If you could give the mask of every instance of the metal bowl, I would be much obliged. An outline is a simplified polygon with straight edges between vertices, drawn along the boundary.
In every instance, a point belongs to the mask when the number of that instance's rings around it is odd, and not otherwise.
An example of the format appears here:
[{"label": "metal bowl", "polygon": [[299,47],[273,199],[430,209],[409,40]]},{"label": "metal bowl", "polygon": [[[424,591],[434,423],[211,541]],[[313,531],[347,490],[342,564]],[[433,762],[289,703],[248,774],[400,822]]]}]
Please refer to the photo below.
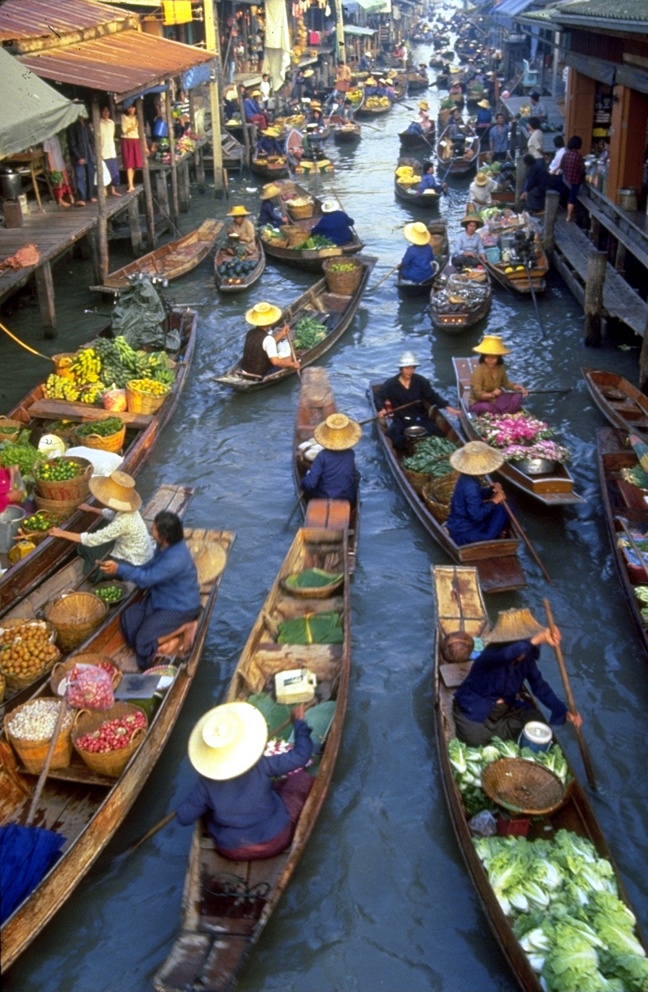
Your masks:
[{"label": "metal bowl", "polygon": [[537,458],[522,459],[516,460],[513,463],[519,470],[528,475],[537,475],[550,473],[555,470],[556,462],[549,459],[537,457]]},{"label": "metal bowl", "polygon": [[427,432],[424,427],[415,425],[405,428],[404,433],[405,437],[411,440],[420,440],[427,436]]}]

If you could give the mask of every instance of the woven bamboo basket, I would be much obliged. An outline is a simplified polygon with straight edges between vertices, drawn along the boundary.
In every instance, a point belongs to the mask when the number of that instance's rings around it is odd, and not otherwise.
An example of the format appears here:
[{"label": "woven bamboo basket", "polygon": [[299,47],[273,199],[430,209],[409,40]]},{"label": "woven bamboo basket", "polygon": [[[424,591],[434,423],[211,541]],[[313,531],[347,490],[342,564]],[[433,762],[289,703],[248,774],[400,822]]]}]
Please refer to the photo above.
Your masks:
[{"label": "woven bamboo basket", "polygon": [[[21,526],[18,531],[20,539],[28,540],[37,545],[46,538],[48,537],[48,529],[44,530],[34,530]],[[47,520],[50,527],[59,525],[63,518],[60,513],[54,514],[47,510]]]},{"label": "woven bamboo basket", "polygon": [[422,473],[406,469],[403,469],[404,473],[411,485],[419,495],[422,495],[423,487],[431,481],[430,475],[426,473]]},{"label": "woven bamboo basket", "polygon": [[314,201],[311,199],[306,203],[298,203],[288,200],[286,204],[290,217],[294,219],[308,219],[312,217],[314,212]]},{"label": "woven bamboo basket", "polygon": [[4,674],[0,668],[0,704],[4,702],[4,698],[6,686],[6,680]]},{"label": "woven bamboo basket", "polygon": [[36,493],[34,499],[37,509],[50,512],[57,517],[60,523],[65,522],[75,511],[80,503],[84,502],[85,496],[70,500],[64,500],[50,499],[40,496]]},{"label": "woven bamboo basket", "polygon": [[308,239],[308,234],[302,228],[286,225],[285,224],[282,230],[287,242],[287,246],[293,248],[302,244]]},{"label": "woven bamboo basket", "polygon": [[280,582],[282,588],[291,595],[297,598],[324,599],[332,596],[342,585],[344,580],[343,575],[335,581],[323,586],[313,587],[300,587],[287,584],[287,579],[291,577],[289,575]]},{"label": "woven bamboo basket", "polygon": [[[78,464],[81,473],[72,479],[62,481],[44,480],[36,477],[36,494],[47,499],[61,501],[75,501],[82,502],[89,496],[89,481],[92,475],[93,469],[91,462],[84,458],[75,456],[69,457],[65,456],[65,460]],[[56,458],[50,460],[48,464],[52,464],[61,459]]]},{"label": "woven bamboo basket", "polygon": [[562,783],[554,773],[547,768],[535,762],[517,758],[504,758],[487,765],[482,774],[482,787],[487,796],[500,806],[514,813],[523,813],[531,815],[547,815],[558,809],[565,800],[567,793]]},{"label": "woven bamboo basket", "polygon": [[52,433],[64,440],[70,442],[75,439],[75,433],[78,425],[76,421],[55,420],[43,424],[43,429],[44,433]]},{"label": "woven bamboo basket", "polygon": [[139,711],[144,712],[141,708],[131,703],[119,702],[109,709],[101,712],[84,710],[78,713],[72,732],[72,743],[76,752],[90,769],[99,774],[115,778],[119,777],[129,761],[145,739],[148,727],[148,718],[146,728],[142,728],[136,731],[129,745],[121,749],[104,753],[88,752],[77,747],[78,739],[88,733],[96,731],[105,723],[113,719],[125,717]]},{"label": "woven bamboo basket", "polygon": [[430,489],[429,483],[422,487],[421,494],[426,506],[439,523],[443,524],[448,520],[450,509],[450,503],[441,501],[434,497]]},{"label": "woven bamboo basket", "polygon": [[116,453],[121,452],[123,448],[126,432],[126,426],[124,423],[121,429],[110,435],[104,436],[95,433],[89,434],[79,434],[77,429],[75,436],[78,443],[85,446],[93,449]]},{"label": "woven bamboo basket", "polygon": [[98,596],[88,592],[75,591],[69,593],[65,593],[45,606],[45,617],[57,628],[58,642],[63,652],[68,652],[74,649],[90,636],[99,626],[108,612],[108,606]]},{"label": "woven bamboo basket", "polygon": [[450,503],[459,474],[453,471],[446,475],[436,478],[432,478],[429,484],[428,489],[431,496],[438,501],[444,503]]},{"label": "woven bamboo basket", "polygon": [[0,416],[0,442],[8,441],[13,442],[17,440],[21,430],[25,425],[18,421],[8,418],[4,416]]},{"label": "woven bamboo basket", "polygon": [[[110,657],[88,652],[77,654],[63,662],[57,662],[52,670],[49,683],[54,696],[63,695],[59,691],[59,687],[63,679],[78,665],[100,667],[110,675],[113,689],[117,688],[122,678],[122,674],[119,668],[115,665]],[[112,674],[108,669],[112,669]]]},{"label": "woven bamboo basket", "polygon": [[3,672],[6,683],[6,687],[12,694],[32,685],[44,675],[48,673],[60,659],[61,653],[56,646],[57,632],[54,626],[45,620],[34,619],[30,620],[16,618],[2,621],[0,628],[0,637],[6,630],[10,633],[18,628],[36,626],[45,629],[53,647],[52,656],[49,660],[38,663],[32,656],[27,670],[20,674],[10,670],[10,662],[6,661]]},{"label": "woven bamboo basket", "polygon": [[151,395],[143,393],[132,386],[131,381],[126,384],[126,393],[129,413],[155,414],[163,404],[170,391],[170,386],[163,395]]},{"label": "woven bamboo basket", "polygon": [[288,247],[288,239],[282,234],[276,234],[278,235],[270,236],[266,235],[262,236],[262,240],[266,243],[276,247]]},{"label": "woven bamboo basket", "polygon": [[[330,292],[338,295],[351,296],[358,287],[362,278],[363,267],[361,263],[354,259],[345,257],[328,259],[322,263],[328,288]],[[335,266],[341,264],[354,266],[350,270],[339,272],[335,271]]]},{"label": "woven bamboo basket", "polygon": [[[10,730],[14,718],[21,712],[33,706],[36,700],[30,700],[14,710],[4,718],[5,733],[28,773],[39,774],[43,768],[48,752],[50,744],[50,738],[31,740],[15,737]],[[50,764],[51,769],[67,767],[71,761],[72,751],[71,733],[73,722],[73,714],[71,711],[63,724],[56,742]],[[59,706],[64,705],[64,701],[56,701]]]}]

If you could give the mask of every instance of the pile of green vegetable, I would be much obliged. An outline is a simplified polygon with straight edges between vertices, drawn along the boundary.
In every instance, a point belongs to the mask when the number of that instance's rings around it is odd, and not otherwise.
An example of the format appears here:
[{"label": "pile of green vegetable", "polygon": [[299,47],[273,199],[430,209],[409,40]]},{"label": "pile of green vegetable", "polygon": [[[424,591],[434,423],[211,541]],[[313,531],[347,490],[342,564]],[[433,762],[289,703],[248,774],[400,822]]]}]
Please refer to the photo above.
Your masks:
[{"label": "pile of green vegetable", "polygon": [[486,837],[472,840],[502,909],[513,921],[514,932],[546,992],[644,992],[648,987],[648,958],[634,931],[636,919],[619,898],[614,870],[607,859],[600,858],[590,840],[561,828],[550,841],[541,839],[530,841],[523,837]]},{"label": "pile of green vegetable", "polygon": [[79,425],[76,430],[77,437],[82,438],[91,435],[98,435],[102,437],[108,437],[121,431],[124,425],[123,420],[119,417],[115,416],[106,418],[102,420],[92,421]]},{"label": "pile of green vegetable", "polygon": [[294,334],[294,346],[296,350],[309,350],[325,338],[327,333],[326,327],[315,318],[305,316],[300,319],[293,328]]},{"label": "pile of green vegetable", "polygon": [[643,624],[648,628],[648,585],[636,585],[634,589],[635,598],[642,604],[641,609],[641,616]]},{"label": "pile of green vegetable", "polygon": [[332,247],[336,247],[335,242],[325,236],[319,235],[311,235],[302,243],[290,247],[300,250],[304,249],[315,250]]},{"label": "pile of green vegetable", "polygon": [[27,442],[23,443],[19,437],[19,443],[6,442],[0,445],[0,463],[3,467],[8,468],[13,465],[17,465],[23,480],[34,479],[36,465],[46,457],[32,445]]},{"label": "pile of green vegetable", "polygon": [[98,338],[91,343],[96,354],[101,360],[101,380],[108,386],[124,388],[129,380],[144,378],[153,379],[164,384],[172,384],[175,379],[175,372],[170,368],[167,351],[148,352],[133,349],[123,336],[118,336],[113,339]]},{"label": "pile of green vegetable", "polygon": [[404,468],[411,471],[428,474],[435,477],[441,477],[454,471],[449,462],[449,456],[457,448],[454,443],[444,438],[431,436],[417,442],[414,454],[404,458],[402,463]]}]

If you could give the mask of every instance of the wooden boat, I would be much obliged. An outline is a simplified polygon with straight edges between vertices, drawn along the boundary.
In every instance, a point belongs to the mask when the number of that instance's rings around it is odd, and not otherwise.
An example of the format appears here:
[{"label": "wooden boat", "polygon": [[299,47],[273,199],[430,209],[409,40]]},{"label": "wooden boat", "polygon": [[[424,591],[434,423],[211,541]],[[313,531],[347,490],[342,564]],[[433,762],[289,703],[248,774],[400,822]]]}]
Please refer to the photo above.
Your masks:
[{"label": "wooden boat", "polygon": [[[465,272],[459,273],[450,264],[446,270],[444,279],[437,279],[433,282],[430,295],[430,316],[433,327],[451,334],[460,333],[474,326],[487,316],[492,303],[492,285],[487,269],[471,270],[471,275]],[[478,273],[478,278],[472,277],[472,272]]]},{"label": "wooden boat", "polygon": [[393,105],[386,96],[384,99],[387,102],[381,103],[375,103],[374,101],[380,98],[370,95],[365,97],[363,102],[356,112],[356,116],[363,118],[371,118],[379,116],[383,116],[389,113]]},{"label": "wooden boat", "polygon": [[[364,245],[354,230],[353,240],[346,245],[315,249],[293,248],[264,239],[264,248],[268,256],[309,272],[318,272],[322,270],[322,263],[325,259],[341,255],[352,255],[362,250]],[[304,240],[308,239],[311,230],[322,217],[322,201],[320,197],[313,196],[308,189],[291,180],[283,180],[276,184],[281,190],[280,202],[284,213],[286,201],[295,198],[309,198],[313,200],[313,212],[311,218],[291,219],[291,226],[301,228],[304,234]]]},{"label": "wooden boat", "polygon": [[[314,362],[331,349],[348,328],[357,310],[372,270],[377,260],[371,256],[358,256],[363,268],[362,279],[352,296],[343,296],[328,292],[326,279],[322,278],[294,301],[284,312],[283,319],[293,328],[302,317],[315,317],[326,329],[326,337],[312,348],[305,351],[297,350],[296,354],[303,369]],[[215,377],[215,381],[240,391],[254,391],[272,386],[295,374],[296,368],[279,367],[261,379],[254,378],[243,372],[240,358],[225,374]]]},{"label": "wooden boat", "polygon": [[[526,580],[517,555],[519,541],[512,537],[460,545],[455,543],[445,526],[431,509],[424,496],[410,479],[402,465],[403,455],[395,449],[387,434],[385,420],[376,420],[377,427],[382,448],[397,484],[420,523],[448,556],[458,563],[473,564],[477,569],[485,592],[492,593],[516,590],[526,585]],[[445,437],[459,447],[464,443],[440,410],[434,410],[433,420]],[[372,383],[368,393],[373,411],[378,413],[377,396],[382,383]]]},{"label": "wooden boat", "polygon": [[102,291],[111,292],[129,287],[131,278],[138,275],[161,278],[170,281],[184,275],[194,269],[210,252],[223,226],[223,222],[215,219],[208,219],[192,232],[162,246],[108,275],[102,286],[92,287]]},{"label": "wooden boat", "polygon": [[648,433],[648,397],[629,381],[616,373],[583,367],[582,372],[589,391],[594,401],[603,415],[612,426],[644,436]]},{"label": "wooden boat", "polygon": [[[529,225],[524,214],[518,214],[510,208],[504,206],[498,215],[490,214],[488,224],[488,232],[483,239],[484,244],[481,259],[493,278],[505,288],[519,295],[536,294],[544,291],[546,287],[546,276],[549,269],[549,263],[539,237]],[[522,238],[522,248],[517,242]]]},{"label": "wooden boat", "polygon": [[324,142],[329,135],[331,129],[327,127],[313,133],[303,133],[294,128],[289,131],[286,141],[286,149],[290,171],[286,174],[305,175],[316,175],[322,173],[329,173],[334,171],[334,164],[325,154],[322,147]]},{"label": "wooden boat", "polygon": [[[310,770],[315,779],[298,822],[292,844],[277,857],[249,862],[232,862],[219,856],[201,824],[195,828],[183,892],[183,916],[176,942],[153,980],[157,992],[228,992],[286,888],[306,846],[330,786],[340,746],[348,694],[350,666],[350,590],[344,530],[303,528],[298,532],[248,638],[224,701],[248,700],[252,694],[264,693],[267,683],[277,673],[300,666],[314,673],[323,690],[330,687],[330,703],[315,707],[305,717],[314,721],[318,709],[327,718],[322,751]],[[280,645],[277,641],[277,626],[283,619],[301,617],[306,610],[312,613],[335,611],[342,616],[343,644]],[[327,598],[300,599],[288,593],[283,585],[286,578],[311,566],[343,574],[343,586]],[[280,716],[271,718],[270,736],[277,722]],[[289,717],[287,706],[279,710]]]},{"label": "wooden boat", "polygon": [[[168,316],[169,325],[180,331],[181,347],[177,355],[176,378],[172,389],[159,410],[154,414],[121,413],[120,417],[128,425],[121,469],[132,475],[136,473],[149,455],[160,433],[172,416],[187,380],[195,352],[196,339],[197,311],[186,308],[174,307]],[[54,572],[62,562],[74,554],[73,545],[69,542],[47,537],[30,553],[11,566],[6,555],[0,555],[0,565],[7,570],[0,576],[0,617],[19,599],[31,592],[38,584]],[[114,415],[109,411],[89,404],[44,398],[42,382],[29,392],[9,414],[10,418],[19,421],[32,430],[34,437],[48,432],[48,422],[63,419],[80,422],[102,419]],[[82,533],[98,523],[97,515],[77,510],[62,525],[65,529]]]},{"label": "wooden boat", "polygon": [[504,288],[518,295],[536,294],[543,292],[546,287],[546,276],[549,269],[549,262],[541,244],[536,244],[534,251],[534,258],[530,265],[519,264],[513,261],[502,261],[500,252],[500,258],[497,262],[489,247],[485,249],[481,257],[482,262],[488,270],[491,276]]},{"label": "wooden boat", "polygon": [[[0,626],[6,622],[21,619],[35,619],[41,616],[46,605],[64,592],[73,591],[93,592],[93,585],[83,574],[84,560],[75,554],[56,571],[37,586],[29,595],[19,599],[13,607],[7,611],[0,622]],[[156,514],[164,510],[169,510],[183,518],[194,491],[188,487],[180,486],[162,485],[141,512],[150,530]],[[36,678],[28,685],[21,688],[12,690],[7,687],[3,700],[0,704],[0,718],[30,697],[34,692],[50,676],[44,675]],[[133,589],[119,603],[120,609],[132,602]],[[102,628],[112,622],[114,612],[111,607],[102,623]],[[74,652],[84,651],[84,646],[80,645]],[[63,652],[61,662],[67,657]]]},{"label": "wooden boat", "polygon": [[447,223],[444,219],[430,222],[427,226],[431,236],[431,243],[435,256],[436,268],[434,273],[422,283],[414,283],[402,278],[399,265],[397,275],[397,288],[404,296],[414,296],[427,295],[436,280],[444,270],[449,258],[449,245],[447,233]]},{"label": "wooden boat", "polygon": [[290,175],[290,170],[288,160],[286,156],[280,156],[258,155],[251,158],[251,172],[269,182],[286,178]]},{"label": "wooden boat", "polygon": [[[470,567],[434,566],[432,572],[436,604],[437,624],[434,670],[435,737],[443,787],[456,840],[492,932],[523,992],[540,992],[545,987],[515,935],[511,920],[502,909],[475,848],[461,794],[453,773],[447,746],[457,737],[452,707],[454,691],[463,681],[470,663],[447,663],[441,651],[444,636],[462,629],[472,637],[480,637],[490,626],[475,569]],[[619,898],[630,908],[628,897],[605,838],[584,790],[570,767],[571,780],[562,805],[551,814],[531,818],[527,840],[551,839],[559,829],[570,831],[592,842],[599,857],[607,859],[614,869]],[[635,934],[643,945],[642,934],[635,930]]]},{"label": "wooden boat", "polygon": [[[626,477],[629,472],[637,469],[639,464],[634,450],[629,446],[627,429],[603,428],[597,432],[597,458],[604,513],[611,548],[626,601],[640,636],[644,649],[648,654],[648,625],[642,616],[642,603],[636,598],[635,591],[637,585],[648,585],[648,575],[641,565],[637,550],[643,551],[642,543],[648,536],[648,505],[646,501],[646,492]],[[640,543],[637,549],[633,548],[626,535],[620,520],[624,521],[635,539]]]},{"label": "wooden boat", "polygon": [[406,184],[398,174],[398,169],[404,166],[409,166],[414,170],[412,175],[422,176],[422,164],[419,160],[401,156],[398,160],[396,170],[394,174],[394,190],[396,198],[410,207],[432,211],[438,208],[441,198],[441,193],[430,189],[421,194],[417,193],[417,184]]},{"label": "wooden boat", "polygon": [[332,135],[334,140],[339,143],[350,143],[359,141],[361,138],[361,125],[354,120],[349,120],[338,114],[332,114],[329,120]]},{"label": "wooden boat", "polygon": [[[314,499],[307,502],[302,493],[301,481],[313,463],[304,457],[303,444],[313,439],[314,429],[329,416],[339,411],[325,369],[321,367],[310,367],[302,371],[293,442],[293,475],[297,494],[300,499],[300,509],[306,520],[305,526],[321,526],[335,514],[346,521],[348,536],[349,572],[355,571],[356,554],[359,528],[359,497],[354,507],[350,507],[347,501]],[[326,516],[323,520],[321,515],[326,506]]]},{"label": "wooden boat", "polygon": [[216,252],[214,263],[214,271],[216,287],[221,293],[233,293],[248,289],[258,281],[264,271],[266,262],[264,249],[262,240],[257,236],[255,240],[254,251],[251,255],[246,256],[246,261],[255,263],[254,268],[240,276],[222,274],[218,271],[225,263],[233,261],[234,256],[228,253],[227,248],[222,248]]},{"label": "wooden boat", "polygon": [[430,155],[434,153],[435,128],[433,126],[426,134],[413,132],[406,130],[399,133],[399,138],[402,148],[408,151],[429,151]]},{"label": "wooden boat", "polygon": [[462,154],[455,154],[451,129],[453,125],[449,125],[441,133],[437,142],[436,148],[440,171],[446,175],[455,176],[466,174],[475,168],[480,149],[480,139],[471,126],[465,123],[460,127],[466,139]]},{"label": "wooden boat", "polygon": [[[223,569],[234,538],[233,532],[214,530],[193,530],[185,528],[185,537],[190,547],[203,552],[214,564],[201,587],[201,611],[191,652],[185,660],[176,659],[177,673],[149,722],[145,738],[117,779],[90,770],[75,752],[68,767],[50,770],[36,810],[35,822],[41,827],[55,830],[66,838],[61,856],[40,883],[3,924],[1,931],[1,968],[3,972],[15,961],[69,897],[119,827],[150,775],[176,722],[198,667]],[[21,822],[30,804],[34,781],[25,771],[21,761],[3,738],[3,763],[0,770],[3,780],[2,825]],[[85,645],[85,650],[108,658],[124,673],[137,673],[135,658],[122,639],[118,615]],[[38,695],[52,695],[45,686]]]},{"label": "wooden boat", "polygon": [[[566,466],[556,462],[551,470],[540,474],[531,474],[522,470],[522,462],[504,462],[498,471],[501,476],[519,489],[537,499],[546,506],[558,506],[584,503],[586,499],[574,492],[574,480]],[[469,439],[474,440],[483,440],[474,426],[474,417],[468,409],[471,376],[478,363],[478,356],[464,358],[454,356],[453,363],[462,411],[462,424]]]},{"label": "wooden boat", "polygon": [[406,74],[407,82],[407,88],[410,94],[421,92],[429,87],[430,83],[427,73],[423,73],[416,71],[411,71]]}]

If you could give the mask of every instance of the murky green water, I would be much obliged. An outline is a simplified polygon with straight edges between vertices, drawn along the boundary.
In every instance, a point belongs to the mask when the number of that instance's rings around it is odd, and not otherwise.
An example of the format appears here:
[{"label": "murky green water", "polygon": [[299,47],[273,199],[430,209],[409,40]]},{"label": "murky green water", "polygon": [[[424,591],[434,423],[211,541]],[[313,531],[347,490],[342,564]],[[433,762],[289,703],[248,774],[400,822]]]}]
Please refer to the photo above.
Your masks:
[{"label": "murky green water", "polygon": [[[347,724],[333,787],[300,868],[241,976],[239,992],[400,992],[512,992],[516,985],[491,936],[461,860],[448,819],[433,745],[431,663],[434,623],[429,566],[445,560],[398,495],[369,426],[356,451],[362,478],[362,536],[353,588],[353,670]],[[210,264],[206,263],[168,291],[177,301],[199,304],[199,351],[181,405],[137,481],[145,498],[162,482],[189,483],[198,490],[187,519],[191,525],[230,528],[238,534],[219,596],[200,672],[168,747],[123,827],[77,891],[2,982],[6,992],[145,992],[177,929],[190,829],[170,825],[122,865],[114,857],[171,809],[193,781],[185,751],[188,735],[199,714],[220,700],[259,607],[293,536],[284,526],[293,504],[290,451],[298,381],[249,396],[232,395],[212,382],[240,353],[245,308],[262,299],[290,301],[311,281],[309,275],[271,265],[249,295],[220,301],[214,289]],[[619,864],[639,918],[648,918],[648,833],[645,823],[645,715],[648,704],[647,664],[621,594],[604,530],[595,461],[595,430],[604,425],[581,380],[580,365],[597,364],[636,379],[637,351],[620,352],[611,341],[595,353],[582,348],[582,312],[554,273],[540,303],[545,333],[539,327],[531,301],[516,301],[497,288],[487,330],[503,333],[513,349],[509,364],[513,377],[535,387],[570,386],[570,393],[535,395],[531,409],[554,423],[575,454],[572,474],[587,502],[581,508],[551,511],[512,493],[512,504],[555,581],[550,587],[524,549],[522,556],[530,587],[520,594],[489,599],[489,610],[527,604],[542,619],[542,598],[550,597],[600,788],[592,804]],[[393,374],[401,351],[412,348],[438,389],[455,401],[451,358],[478,343],[480,327],[457,338],[433,333],[423,301],[399,299],[392,279],[366,296],[353,325],[325,362],[340,408],[361,419],[370,415],[365,393],[369,380]],[[412,217],[393,197],[392,174],[399,149],[397,136],[413,115],[401,105],[372,129],[367,126],[357,151],[330,149],[337,166],[335,177],[321,178],[321,190],[338,192],[371,253],[379,257],[373,284],[399,260],[406,247],[399,228]],[[56,270],[61,332],[56,342],[42,342],[37,306],[22,305],[3,317],[11,329],[49,354],[88,339],[97,318],[81,312],[99,299],[84,288],[91,280],[87,263],[70,260]],[[47,368],[2,338],[2,407],[9,408]],[[255,203],[256,182],[233,178],[230,204],[196,193],[182,229],[188,231],[209,213],[220,216],[235,202]],[[467,197],[467,181],[455,184],[443,207],[454,234]],[[561,738],[577,771],[582,770],[575,738],[567,729]],[[561,686],[556,662],[545,650],[543,669],[557,690]]]}]

